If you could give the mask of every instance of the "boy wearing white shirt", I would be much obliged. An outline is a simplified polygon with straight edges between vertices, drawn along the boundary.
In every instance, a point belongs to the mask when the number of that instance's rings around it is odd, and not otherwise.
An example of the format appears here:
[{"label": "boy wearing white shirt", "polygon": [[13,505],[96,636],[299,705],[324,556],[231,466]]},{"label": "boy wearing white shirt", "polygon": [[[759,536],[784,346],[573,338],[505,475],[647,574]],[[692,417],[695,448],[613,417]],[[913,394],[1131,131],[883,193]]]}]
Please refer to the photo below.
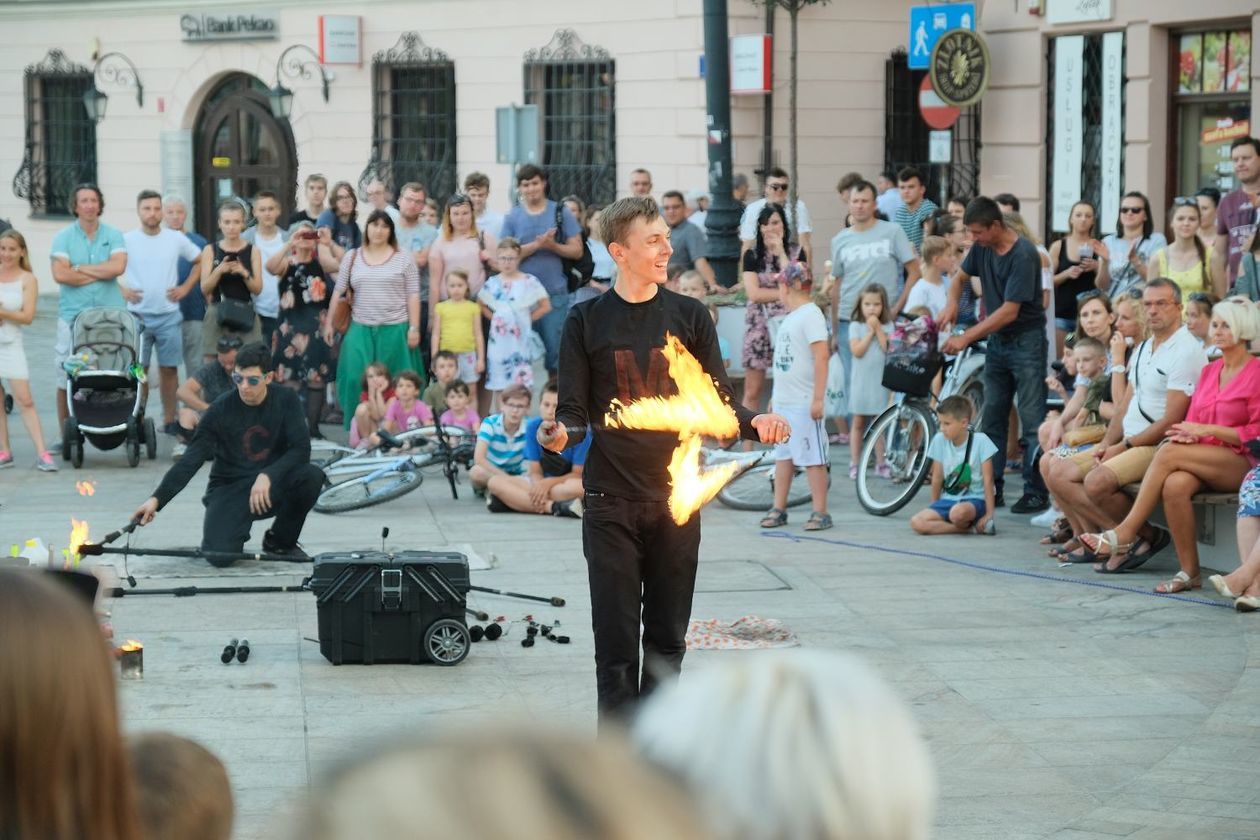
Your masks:
[{"label": "boy wearing white shirt", "polygon": [[812,282],[807,273],[799,272],[791,277],[786,272],[780,280],[779,297],[788,313],[783,319],[774,341],[772,410],[787,419],[792,429],[790,439],[775,446],[776,469],[774,505],[760,521],[763,528],[779,527],[787,523],[787,497],[795,467],[804,468],[811,493],[813,512],[803,527],[807,532],[832,528],[832,519],[827,511],[829,444],[824,427],[824,395],[828,375],[829,335],[826,315],[812,301]]},{"label": "boy wearing white shirt", "polygon": [[[145,189],[138,195],[137,206],[140,227],[125,234],[124,239],[129,256],[124,282],[131,291],[127,308],[140,320],[142,341],[140,362],[147,372],[155,346],[160,370],[160,393],[163,410],[163,431],[174,434],[178,367],[182,360],[182,319],[179,302],[192,288],[181,284],[178,269],[180,258],[195,262],[200,259],[200,251],[183,233],[162,227],[162,201],[160,193]],[[147,404],[148,388],[147,381],[143,389],[143,399]]]},{"label": "boy wearing white shirt", "polygon": [[260,319],[263,344],[270,347],[279,315],[279,294],[278,289],[279,277],[267,269],[268,261],[277,254],[285,251],[289,233],[276,225],[280,212],[279,196],[269,191],[261,191],[255,195],[253,210],[257,225],[242,233],[242,239],[253,244],[260,254],[262,265],[263,290],[254,298],[254,308]]},{"label": "boy wearing white shirt", "polygon": [[948,291],[942,278],[952,273],[956,266],[954,247],[944,237],[930,236],[924,239],[922,247],[922,271],[920,280],[911,287],[904,310],[911,313],[918,308],[927,308],[934,320],[947,303]]}]

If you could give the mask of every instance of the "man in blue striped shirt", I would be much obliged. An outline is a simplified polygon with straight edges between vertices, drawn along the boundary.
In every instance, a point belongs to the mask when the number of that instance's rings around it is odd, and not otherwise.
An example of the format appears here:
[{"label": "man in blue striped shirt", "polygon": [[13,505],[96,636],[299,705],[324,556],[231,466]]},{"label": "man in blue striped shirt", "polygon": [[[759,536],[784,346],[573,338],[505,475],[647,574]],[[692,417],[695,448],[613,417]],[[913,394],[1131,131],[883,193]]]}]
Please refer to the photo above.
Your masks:
[{"label": "man in blue striped shirt", "polygon": [[482,421],[474,454],[474,463],[469,474],[474,489],[479,495],[483,493],[491,478],[496,475],[523,475],[526,435],[526,425],[523,420],[531,405],[532,395],[529,389],[519,384],[513,384],[502,390],[498,396],[501,413],[488,416]]}]

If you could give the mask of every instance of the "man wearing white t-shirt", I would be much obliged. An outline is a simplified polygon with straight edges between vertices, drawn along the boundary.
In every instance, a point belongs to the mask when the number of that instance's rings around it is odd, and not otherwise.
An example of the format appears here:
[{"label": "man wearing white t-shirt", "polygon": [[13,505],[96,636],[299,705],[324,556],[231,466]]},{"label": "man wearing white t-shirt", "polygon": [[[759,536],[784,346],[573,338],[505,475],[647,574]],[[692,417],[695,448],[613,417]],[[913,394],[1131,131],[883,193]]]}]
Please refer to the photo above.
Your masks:
[{"label": "man wearing white t-shirt", "polygon": [[[763,198],[753,201],[745,207],[740,224],[741,256],[755,244],[757,232],[757,219],[768,202],[787,207],[789,180],[787,172],[776,166],[766,173]],[[792,233],[806,255],[806,262],[813,266],[812,244],[811,240],[812,222],[808,211],[803,201],[797,198],[795,209],[786,209],[787,220]]]},{"label": "man wearing white t-shirt", "polygon": [[261,256],[263,285],[262,291],[254,297],[254,308],[260,319],[263,343],[270,348],[279,315],[279,278],[267,268],[268,261],[277,254],[284,252],[288,238],[288,232],[277,225],[280,212],[280,203],[277,195],[269,191],[260,191],[254,198],[253,212],[258,224],[242,234],[242,239],[254,245]]},{"label": "man wearing white t-shirt", "polygon": [[[1128,384],[1101,444],[1057,461],[1051,467],[1047,483],[1076,534],[1097,533],[1114,528],[1127,516],[1133,501],[1123,490],[1125,485],[1142,480],[1167,429],[1185,419],[1193,393],[1207,360],[1201,345],[1183,324],[1180,288],[1172,281],[1161,277],[1147,283],[1142,300],[1152,335],[1130,354],[1127,372],[1123,359],[1117,360],[1111,373],[1127,373]],[[1094,559],[1082,547],[1064,558],[1078,563]],[[1135,544],[1131,557],[1141,556],[1154,549]],[[1152,545],[1156,535],[1147,530],[1139,535]]]},{"label": "man wearing white t-shirt", "polygon": [[[161,194],[147,189],[139,194],[136,204],[140,227],[125,234],[124,239],[129,257],[123,283],[132,291],[127,306],[142,324],[141,363],[147,372],[155,346],[160,370],[160,394],[163,410],[163,431],[174,434],[178,367],[182,360],[182,319],[179,302],[193,287],[181,283],[178,270],[180,258],[195,262],[200,259],[200,251],[183,233],[162,227],[163,213]],[[143,390],[143,399],[147,404],[148,388],[147,381]]]},{"label": "man wearing white t-shirt", "polygon": [[472,172],[467,175],[464,182],[464,191],[472,203],[476,225],[479,232],[489,234],[497,239],[501,230],[504,219],[504,214],[492,211],[487,208],[488,197],[490,189],[490,182],[488,176],[481,172]]}]

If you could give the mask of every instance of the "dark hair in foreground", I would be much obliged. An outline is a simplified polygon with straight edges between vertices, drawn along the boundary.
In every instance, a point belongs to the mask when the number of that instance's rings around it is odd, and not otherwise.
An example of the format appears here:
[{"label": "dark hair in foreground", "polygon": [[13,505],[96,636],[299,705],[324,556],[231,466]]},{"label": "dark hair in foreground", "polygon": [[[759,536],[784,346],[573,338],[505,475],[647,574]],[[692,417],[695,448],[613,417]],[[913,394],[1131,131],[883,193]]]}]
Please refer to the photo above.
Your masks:
[{"label": "dark hair in foreground", "polygon": [[261,369],[264,374],[272,370],[272,355],[270,349],[259,340],[245,345],[238,351],[236,359],[236,370],[240,371],[250,368],[257,367]]},{"label": "dark hair in foreground", "polygon": [[145,836],[153,839],[176,838],[183,840],[230,840],[234,816],[232,792],[226,769],[220,759],[200,744],[190,739],[164,732],[143,733],[130,739],[130,750],[138,799],[139,812]]},{"label": "dark hair in foreground", "polygon": [[965,210],[963,221],[965,225],[980,224],[988,226],[994,224],[1005,224],[1002,212],[996,201],[985,196],[979,196],[969,202]]},{"label": "dark hair in foreground", "polygon": [[1020,200],[1014,194],[1007,192],[994,195],[993,199],[996,203],[1009,206],[1016,212],[1021,212]]},{"label": "dark hair in foreground", "polygon": [[0,716],[0,837],[48,840],[133,840],[139,836],[129,764],[120,733],[113,662],[91,609],[48,573],[8,568],[0,573]]}]

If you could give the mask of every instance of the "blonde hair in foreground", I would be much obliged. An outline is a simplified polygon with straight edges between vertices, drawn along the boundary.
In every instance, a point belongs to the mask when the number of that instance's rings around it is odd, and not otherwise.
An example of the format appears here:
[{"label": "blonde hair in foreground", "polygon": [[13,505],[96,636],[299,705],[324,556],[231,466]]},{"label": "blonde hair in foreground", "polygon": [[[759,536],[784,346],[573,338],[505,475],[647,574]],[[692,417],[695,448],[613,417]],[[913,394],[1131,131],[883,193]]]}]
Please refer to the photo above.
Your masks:
[{"label": "blonde hair in foreground", "polygon": [[868,667],[851,657],[819,651],[756,652],[687,675],[683,680],[653,693],[633,727],[632,736],[642,753],[682,779],[698,799],[703,815],[722,840],[922,840],[929,836],[936,793],[934,775],[926,747],[908,708]]},{"label": "blonde hair in foreground", "polygon": [[457,735],[386,749],[341,770],[312,792],[310,804],[289,835],[294,840],[428,840],[432,838],[507,838],[527,840],[708,840],[713,836],[701,825],[689,803],[676,791],[677,785],[662,779],[619,739],[589,739],[557,734],[536,734],[502,728],[476,734]]}]

